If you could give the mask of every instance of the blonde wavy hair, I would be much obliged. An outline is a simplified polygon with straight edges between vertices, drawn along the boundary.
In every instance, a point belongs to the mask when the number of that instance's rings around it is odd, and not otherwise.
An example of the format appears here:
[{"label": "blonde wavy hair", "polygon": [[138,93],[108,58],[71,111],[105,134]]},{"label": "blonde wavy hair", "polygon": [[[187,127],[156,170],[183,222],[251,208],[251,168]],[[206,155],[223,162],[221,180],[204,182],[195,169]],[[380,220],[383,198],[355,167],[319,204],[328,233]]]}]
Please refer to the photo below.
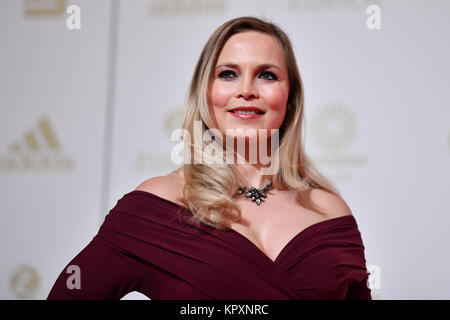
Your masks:
[{"label": "blonde wavy hair", "polygon": [[[273,36],[281,43],[288,68],[290,92],[288,98],[286,115],[283,123],[279,130],[279,164],[277,173],[272,175],[272,188],[283,190],[297,190],[298,200],[305,206],[321,212],[320,208],[309,200],[309,192],[314,188],[319,188],[334,194],[339,195],[338,191],[324,176],[320,174],[304,151],[304,145],[302,132],[304,119],[303,114],[304,95],[302,82],[291,43],[286,33],[274,24],[255,17],[246,16],[233,19],[224,23],[214,32],[205,45],[201,53],[193,74],[187,99],[187,106],[183,128],[194,138],[194,121],[201,121],[203,133],[210,128],[218,128],[210,111],[209,92],[214,75],[214,70],[221,51],[226,42],[232,35],[247,31],[256,31]],[[229,229],[232,222],[239,222],[241,218],[241,209],[234,199],[241,181],[235,168],[225,163],[221,165],[209,165],[205,163],[196,164],[191,162],[183,164],[184,182],[183,196],[180,200],[193,214],[192,220],[197,223],[201,222],[219,229]],[[190,148],[191,154],[198,152],[190,141],[183,139],[185,148]],[[201,149],[205,148],[207,143],[201,139]]]}]

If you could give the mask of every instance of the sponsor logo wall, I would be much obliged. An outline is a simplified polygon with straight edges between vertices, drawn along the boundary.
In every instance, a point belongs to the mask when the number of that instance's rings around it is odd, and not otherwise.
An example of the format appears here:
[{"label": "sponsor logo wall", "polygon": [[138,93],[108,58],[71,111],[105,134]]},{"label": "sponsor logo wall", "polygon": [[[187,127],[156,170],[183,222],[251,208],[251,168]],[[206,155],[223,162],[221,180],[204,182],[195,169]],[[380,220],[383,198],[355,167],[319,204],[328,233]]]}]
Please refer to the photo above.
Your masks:
[{"label": "sponsor logo wall", "polygon": [[0,299],[44,299],[59,274],[74,255],[86,245],[97,231],[100,218],[105,121],[110,9],[111,1],[85,1],[77,2],[83,9],[82,24],[84,29],[73,31],[66,28],[66,9],[73,1],[11,0],[0,2],[0,20],[2,49],[0,53],[0,188],[1,192],[0,209],[1,214],[0,233],[2,256],[0,260]]},{"label": "sponsor logo wall", "polygon": [[[95,235],[106,214],[122,196],[150,177],[166,174],[178,167],[170,161],[171,150],[178,143],[170,139],[171,133],[182,125],[189,82],[202,47],[215,28],[227,20],[238,16],[253,15],[274,21],[288,33],[293,43],[305,89],[305,145],[308,154],[319,169],[336,185],[357,219],[365,247],[373,299],[450,299],[449,274],[435,272],[436,264],[445,271],[450,265],[450,259],[443,252],[447,251],[450,204],[447,199],[450,186],[450,92],[445,88],[450,72],[450,43],[442,41],[442,32],[450,27],[447,15],[450,4],[443,1],[326,1],[292,0],[279,1],[169,0],[112,1],[8,0],[0,3],[2,49],[0,55],[0,78],[2,82],[0,100],[0,152],[1,224],[0,299],[44,299],[59,274],[69,262]],[[381,16],[381,29],[368,29],[366,8],[377,5]],[[68,28],[66,7],[77,5],[81,14],[76,28]],[[142,295],[131,293],[125,299],[147,299]]]}]

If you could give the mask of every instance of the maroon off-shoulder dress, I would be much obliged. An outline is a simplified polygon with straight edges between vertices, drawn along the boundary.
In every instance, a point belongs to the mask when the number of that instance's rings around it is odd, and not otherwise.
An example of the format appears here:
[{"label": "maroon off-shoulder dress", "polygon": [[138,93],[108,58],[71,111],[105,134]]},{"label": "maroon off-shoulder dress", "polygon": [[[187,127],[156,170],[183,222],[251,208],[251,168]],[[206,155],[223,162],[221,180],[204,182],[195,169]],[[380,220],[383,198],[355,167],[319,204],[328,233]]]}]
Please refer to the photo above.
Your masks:
[{"label": "maroon off-shoulder dress", "polygon": [[[221,231],[204,224],[198,227],[189,219],[191,212],[182,206],[151,193],[135,190],[123,196],[105,218],[98,232],[91,241],[62,271],[46,299],[120,299],[129,292],[138,291],[153,300],[200,299],[241,300],[334,299],[371,299],[371,292],[367,285],[368,274],[361,236],[354,215],[349,215],[330,219],[311,225],[296,235],[283,249],[274,262],[243,235],[233,230]],[[69,277],[74,275],[71,265],[79,266],[80,288],[67,285]]]}]

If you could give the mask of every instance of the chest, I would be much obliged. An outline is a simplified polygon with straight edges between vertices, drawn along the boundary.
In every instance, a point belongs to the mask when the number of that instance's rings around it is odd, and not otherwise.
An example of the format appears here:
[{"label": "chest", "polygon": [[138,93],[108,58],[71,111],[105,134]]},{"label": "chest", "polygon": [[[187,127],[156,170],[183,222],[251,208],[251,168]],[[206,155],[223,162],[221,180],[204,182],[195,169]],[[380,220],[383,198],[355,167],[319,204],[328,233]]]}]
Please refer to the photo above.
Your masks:
[{"label": "chest", "polygon": [[241,208],[242,214],[241,222],[232,224],[232,229],[245,237],[263,252],[267,256],[268,256],[273,262],[283,249],[295,236],[308,227],[316,223],[326,220],[326,217],[318,213],[305,208],[296,198],[295,195],[289,192],[275,194],[267,197],[266,201],[259,206],[247,198],[239,198],[237,201]]}]

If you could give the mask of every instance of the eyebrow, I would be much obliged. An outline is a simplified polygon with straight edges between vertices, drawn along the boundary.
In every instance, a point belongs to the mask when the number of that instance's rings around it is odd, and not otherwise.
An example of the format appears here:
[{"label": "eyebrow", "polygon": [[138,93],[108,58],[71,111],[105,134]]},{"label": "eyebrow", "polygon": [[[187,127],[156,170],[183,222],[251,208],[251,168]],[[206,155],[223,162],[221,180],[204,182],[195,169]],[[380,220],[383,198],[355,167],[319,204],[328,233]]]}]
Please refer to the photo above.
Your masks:
[{"label": "eyebrow", "polygon": [[[237,69],[239,68],[239,66],[235,64],[231,63],[224,63],[226,64],[221,64],[216,66],[216,69],[220,67],[225,67]],[[257,66],[259,67],[257,68],[265,69],[273,67],[278,69],[280,70],[282,69],[278,66],[274,64],[262,64]]]}]

